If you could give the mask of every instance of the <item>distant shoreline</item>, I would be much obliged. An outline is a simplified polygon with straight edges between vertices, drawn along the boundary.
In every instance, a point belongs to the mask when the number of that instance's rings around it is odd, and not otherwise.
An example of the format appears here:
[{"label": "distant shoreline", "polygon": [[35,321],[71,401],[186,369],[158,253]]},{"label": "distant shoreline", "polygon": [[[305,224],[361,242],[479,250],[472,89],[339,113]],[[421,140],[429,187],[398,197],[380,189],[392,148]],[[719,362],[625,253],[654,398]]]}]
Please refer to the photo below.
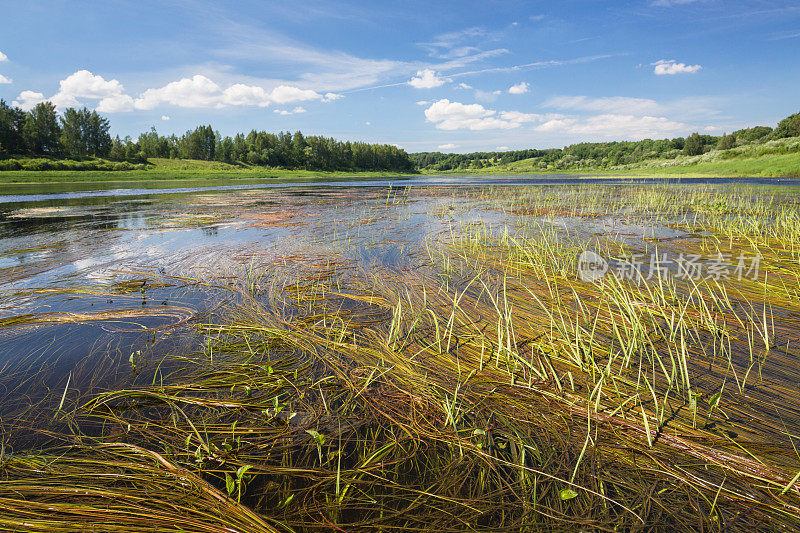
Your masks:
[{"label": "distant shoreline", "polygon": [[424,170],[417,173],[385,171],[329,171],[289,170],[264,167],[239,168],[227,165],[191,160],[151,160],[152,168],[144,170],[96,171],[67,171],[57,170],[35,171],[26,170],[10,171],[0,171],[0,185],[63,183],[109,183],[151,181],[201,181],[220,180],[242,182],[267,181],[290,179],[295,180],[393,178],[400,176],[465,175],[486,176],[496,175],[537,176],[553,175],[656,178],[663,177],[679,178],[686,177],[746,177],[785,178],[800,177],[800,153],[762,155],[757,157],[693,163],[684,165],[658,167],[638,165],[627,168],[603,168],[539,169],[521,168],[517,165],[498,165],[481,169],[441,171]]}]

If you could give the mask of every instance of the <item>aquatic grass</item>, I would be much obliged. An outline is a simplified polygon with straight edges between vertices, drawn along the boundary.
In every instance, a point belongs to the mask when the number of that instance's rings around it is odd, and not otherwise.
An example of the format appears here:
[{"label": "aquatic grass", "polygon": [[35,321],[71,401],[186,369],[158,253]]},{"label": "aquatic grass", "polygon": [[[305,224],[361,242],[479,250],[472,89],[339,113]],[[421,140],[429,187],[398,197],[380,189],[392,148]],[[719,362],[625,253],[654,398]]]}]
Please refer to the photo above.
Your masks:
[{"label": "aquatic grass", "polygon": [[[77,368],[12,422],[20,426],[38,423],[39,446],[19,442],[0,461],[0,526],[21,531],[73,530],[84,522],[103,530],[136,531],[476,530],[766,530],[800,528],[797,435],[797,322],[796,263],[787,262],[792,215],[777,235],[770,224],[741,226],[732,237],[713,228],[733,210],[748,208],[754,217],[767,216],[769,202],[752,208],[743,195],[700,190],[665,203],[666,187],[654,190],[586,188],[464,191],[470,209],[442,209],[442,225],[414,255],[413,269],[358,265],[343,252],[289,256],[262,264],[252,262],[226,277],[194,280],[226,304],[213,315],[200,315],[172,329],[150,332],[154,337],[186,331],[195,341],[188,350],[164,352],[155,341],[135,370],[127,360]],[[588,247],[612,259],[642,250],[704,249],[727,251],[758,248],[769,276],[755,280],[626,280],[611,274],[592,284],[576,278],[577,255]],[[651,235],[588,234],[553,223],[565,214],[588,221],[630,208],[624,215],[717,236],[669,241]],[[392,192],[374,196],[374,212],[390,218],[405,203]],[[461,220],[475,205],[506,214],[500,221]],[[59,416],[46,422],[35,414],[47,405]],[[714,207],[701,214],[679,198]],[[1,376],[5,385],[21,373],[20,366]],[[433,199],[453,192],[428,191]],[[338,236],[338,247],[355,243]]]}]

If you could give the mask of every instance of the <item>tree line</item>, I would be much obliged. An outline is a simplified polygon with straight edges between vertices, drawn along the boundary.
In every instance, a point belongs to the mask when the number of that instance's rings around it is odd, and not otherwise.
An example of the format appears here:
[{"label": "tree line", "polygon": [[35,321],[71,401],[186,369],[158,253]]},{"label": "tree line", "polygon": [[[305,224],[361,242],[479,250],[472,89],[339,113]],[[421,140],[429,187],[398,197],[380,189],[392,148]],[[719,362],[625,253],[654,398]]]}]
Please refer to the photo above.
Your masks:
[{"label": "tree line", "polygon": [[[292,169],[356,171],[378,170],[408,172],[419,168],[439,171],[476,169],[530,159],[541,169],[602,168],[632,164],[651,159],[673,159],[681,155],[699,155],[714,149],[723,150],[774,139],[800,136],[800,112],[779,122],[776,128],[760,126],[740,130],[720,136],[693,134],[685,138],[597,143],[579,143],[560,148],[460,154],[429,152],[410,154],[392,145],[342,141],[320,136],[305,136],[300,132],[270,133],[256,130],[225,137],[208,125],[200,126],[181,135],[160,136],[154,128],[135,139],[110,137],[110,122],[93,110],[68,108],[60,116],[51,102],[40,103],[27,112],[0,99],[0,160],[14,157],[67,158],[79,161],[88,158],[105,158],[123,163],[108,165],[102,169],[129,169],[134,163],[138,169],[150,158],[194,159]],[[54,167],[46,161],[42,164],[23,168],[46,169]],[[19,162],[11,160],[12,166],[0,164],[0,169],[20,168]],[[61,165],[65,169],[84,169],[79,166]]]},{"label": "tree line", "polygon": [[107,155],[111,147],[112,140],[109,134],[109,121],[94,111],[89,112],[86,108],[79,110],[70,107],[59,117],[53,104],[49,102],[39,103],[29,111],[25,112],[18,108],[7,105],[4,100],[0,100],[0,155],[27,155],[53,157],[65,156],[70,157],[102,157]]},{"label": "tree line", "polygon": [[27,112],[0,101],[0,159],[18,156],[79,159],[91,157],[145,164],[152,157],[217,161],[233,164],[247,164],[292,169],[362,171],[386,170],[406,172],[415,170],[414,164],[405,151],[393,145],[342,141],[320,136],[305,136],[300,132],[283,132],[276,134],[254,130],[246,134],[239,133],[232,137],[223,136],[209,125],[200,126],[181,135],[160,136],[154,128],[135,139],[111,137],[109,133],[110,124],[107,119],[88,109],[66,109],[60,116],[51,102],[40,103]]},{"label": "tree line", "polygon": [[240,133],[232,137],[222,136],[210,126],[201,126],[180,136],[160,136],[154,128],[149,132],[141,134],[136,140],[127,139],[123,140],[114,139],[109,156],[113,158],[137,159],[142,160],[152,157],[191,159],[295,169],[324,170],[364,170],[413,171],[415,167],[409,156],[404,150],[392,145],[345,141],[321,136],[306,136],[299,132],[281,132],[277,134],[254,130],[246,134]]},{"label": "tree line", "polygon": [[411,153],[411,158],[417,168],[438,171],[478,169],[499,164],[506,164],[530,158],[542,169],[595,168],[603,168],[637,163],[653,159],[673,159],[681,155],[695,156],[713,150],[727,150],[744,145],[765,142],[769,140],[800,136],[800,112],[781,120],[775,128],[760,126],[744,129],[720,136],[703,135],[694,133],[687,137],[679,137],[671,139],[590,143],[577,143],[561,148],[538,150],[528,150],[481,152],[460,154],[433,152]]}]

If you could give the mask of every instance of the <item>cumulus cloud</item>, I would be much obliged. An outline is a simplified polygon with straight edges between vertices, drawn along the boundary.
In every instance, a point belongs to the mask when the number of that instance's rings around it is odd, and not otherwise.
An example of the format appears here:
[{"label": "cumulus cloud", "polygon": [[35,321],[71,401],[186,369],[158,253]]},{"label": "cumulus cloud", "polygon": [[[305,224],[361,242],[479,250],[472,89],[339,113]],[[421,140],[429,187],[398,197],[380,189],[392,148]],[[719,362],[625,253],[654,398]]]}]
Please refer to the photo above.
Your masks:
[{"label": "cumulus cloud", "polygon": [[684,63],[680,63],[675,60],[660,60],[650,64],[654,67],[654,73],[657,75],[672,75],[684,73],[690,73],[690,74],[698,72],[703,67],[699,64],[693,65],[688,65]]},{"label": "cumulus cloud", "polygon": [[[323,95],[312,90],[286,85],[280,85],[269,90],[259,86],[237,83],[224,88],[207,77],[200,74],[168,83],[161,87],[147,89],[135,98],[125,93],[123,85],[116,79],[107,80],[86,70],[80,70],[61,81],[59,91],[49,99],[59,108],[81,106],[83,99],[98,100],[96,110],[109,113],[126,112],[137,110],[150,110],[164,104],[188,108],[220,108],[228,106],[253,106],[264,107],[275,104],[283,104],[315,100],[327,102],[339,99],[342,95],[330,92]],[[41,94],[25,90],[18,98],[22,106],[31,107],[45,98]]]},{"label": "cumulus cloud", "polygon": [[529,92],[530,86],[527,82],[522,82],[512,85],[508,90],[508,94],[520,95]]},{"label": "cumulus cloud", "polygon": [[417,89],[428,89],[438,87],[444,84],[447,80],[438,76],[434,70],[430,69],[425,69],[417,71],[416,76],[411,78],[407,83],[411,86]]},{"label": "cumulus cloud", "polygon": [[162,121],[168,121],[170,120],[170,116],[166,115],[162,115],[161,118]]},{"label": "cumulus cloud", "polygon": [[456,85],[457,90],[458,89],[472,89],[472,86],[469,85],[463,82],[460,83]]},{"label": "cumulus cloud", "polygon": [[17,99],[12,102],[13,105],[27,111],[31,109],[36,105],[44,101],[45,99],[43,93],[27,90],[22,92],[18,95]]},{"label": "cumulus cloud", "polygon": [[[87,70],[80,70],[60,81],[58,92],[46,100],[50,101],[60,109],[79,106],[83,105],[79,99],[88,99],[99,100],[96,110],[103,112],[131,111],[134,107],[132,98],[124,94],[124,88],[120,82],[115,79],[105,80],[102,76],[96,75]],[[31,91],[23,91],[18,97],[18,105],[24,109],[29,109],[45,99],[42,93]]]},{"label": "cumulus cloud", "polygon": [[130,95],[121,94],[104,98],[100,100],[96,108],[98,112],[112,113],[119,112],[126,112],[133,111],[135,107],[134,99]]},{"label": "cumulus cloud", "polygon": [[307,110],[301,106],[297,106],[292,110],[291,111],[287,110],[282,110],[276,109],[275,108],[274,113],[282,115],[300,114],[308,112],[307,111]]},{"label": "cumulus cloud", "polygon": [[281,104],[300,101],[319,100],[323,99],[324,97],[312,90],[283,85],[280,85],[268,93],[269,101]]},{"label": "cumulus cloud", "polygon": [[458,147],[456,144],[451,143],[447,143],[438,146],[437,149],[442,150],[450,150],[454,149]]},{"label": "cumulus cloud", "polygon": [[8,61],[8,57],[1,51],[0,52],[0,62],[3,62]]},{"label": "cumulus cloud", "polygon": [[661,138],[685,133],[690,127],[683,123],[674,121],[664,117],[606,114],[601,114],[582,119],[571,117],[556,118],[538,125],[535,129],[542,132],[563,133],[594,137],[635,139],[648,138]]},{"label": "cumulus cloud", "polygon": [[534,122],[543,122],[557,116],[555,115],[528,114],[515,111],[504,111],[498,112],[478,104],[465,104],[458,102],[452,102],[447,99],[441,99],[430,106],[425,112],[426,120],[434,124],[437,129],[448,130],[457,130],[462,129],[476,131],[498,129],[512,129],[520,127],[523,123]]},{"label": "cumulus cloud", "polygon": [[82,105],[80,99],[91,99],[100,101],[97,107],[98,111],[107,112],[131,111],[133,107],[133,98],[124,94],[124,86],[117,79],[105,80],[101,75],[96,75],[85,69],[76,72],[59,82],[59,91],[48,99],[59,108],[74,107]]},{"label": "cumulus cloud", "polygon": [[509,147],[507,146],[497,146],[496,149],[498,151],[505,151],[509,150]]},{"label": "cumulus cloud", "polygon": [[329,101],[337,99],[341,96],[330,92],[324,96],[312,90],[283,85],[278,86],[269,91],[259,86],[240,84],[234,84],[224,89],[216,83],[203,75],[196,75],[190,78],[184,78],[161,87],[145,90],[135,101],[135,109],[152,109],[162,104],[166,104],[190,108],[201,108],[233,106],[251,106],[266,107],[272,104],[282,104],[312,100]]},{"label": "cumulus cloud", "polygon": [[107,81],[101,76],[92,74],[89,70],[80,70],[66,78],[60,82],[60,93],[78,98],[82,97],[89,98],[102,98],[122,94],[124,90],[123,86],[118,80],[114,79]]},{"label": "cumulus cloud", "polygon": [[[223,93],[219,85],[202,75],[196,75],[191,78],[185,78],[172,82],[160,88],[153,88],[145,90],[135,101],[136,109],[152,109],[163,103],[169,104],[181,107],[212,107],[220,105]],[[231,91],[226,97],[230,100],[239,98],[241,102],[253,97],[253,93],[235,85],[230,87]]]},{"label": "cumulus cloud", "polygon": [[1,74],[0,75],[0,84],[11,84],[12,82],[12,80],[11,79],[6,77]]},{"label": "cumulus cloud", "polygon": [[[623,139],[660,138],[685,134],[691,127],[684,123],[660,116],[607,112],[586,117],[550,113],[546,114],[526,113],[514,110],[506,111],[497,111],[478,104],[465,104],[444,99],[434,103],[425,110],[426,120],[442,130],[509,130],[525,126],[530,131],[553,134],[576,136],[585,138]],[[498,146],[498,150],[507,149]]]}]

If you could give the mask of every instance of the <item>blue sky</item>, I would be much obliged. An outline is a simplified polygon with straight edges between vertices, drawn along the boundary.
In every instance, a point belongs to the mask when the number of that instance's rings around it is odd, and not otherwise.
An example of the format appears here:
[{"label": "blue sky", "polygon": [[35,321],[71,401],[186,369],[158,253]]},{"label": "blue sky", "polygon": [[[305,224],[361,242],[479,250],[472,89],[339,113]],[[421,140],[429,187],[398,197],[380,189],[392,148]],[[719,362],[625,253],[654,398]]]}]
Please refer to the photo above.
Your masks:
[{"label": "blue sky", "polygon": [[4,0],[0,25],[0,97],[27,108],[46,98],[62,108],[79,105],[97,109],[111,119],[113,134],[134,136],[154,125],[161,134],[178,133],[208,122],[225,135],[252,129],[300,131],[345,139],[396,144],[410,151],[440,150],[460,152],[561,146],[572,142],[674,137],[697,131],[717,134],[752,125],[771,125],[800,109],[800,1],[663,0],[526,2],[516,1],[383,1],[335,2],[326,0],[237,2],[117,0],[103,2]]}]

